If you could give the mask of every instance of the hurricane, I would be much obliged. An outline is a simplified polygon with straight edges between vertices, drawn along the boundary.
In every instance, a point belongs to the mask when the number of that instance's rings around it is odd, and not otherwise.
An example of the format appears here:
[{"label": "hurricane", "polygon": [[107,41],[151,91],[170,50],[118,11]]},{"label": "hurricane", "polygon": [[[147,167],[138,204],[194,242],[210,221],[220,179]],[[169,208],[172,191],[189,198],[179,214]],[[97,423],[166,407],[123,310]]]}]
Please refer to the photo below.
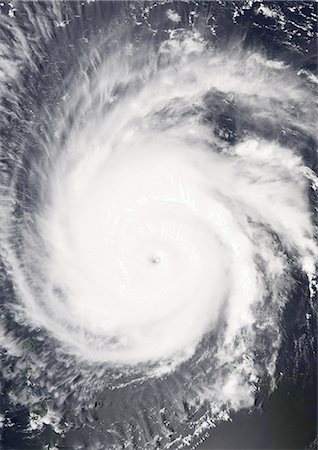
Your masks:
[{"label": "hurricane", "polygon": [[[206,28],[206,11],[188,8],[184,14],[185,2],[177,2],[178,11],[168,2],[91,3],[24,2],[2,11],[0,51],[1,126],[0,215],[2,380],[8,405],[6,412],[23,410],[27,418],[26,434],[36,439],[33,448],[44,444],[43,432],[51,445],[80,449],[167,449],[196,448],[220,422],[231,420],[231,414],[254,407],[259,391],[274,392],[278,383],[279,355],[286,342],[285,313],[300,284],[302,291],[293,307],[304,311],[307,325],[314,324],[317,256],[317,161],[315,76],[259,45],[247,45],[245,30],[233,32],[227,39],[217,39],[211,27]],[[149,25],[151,11],[161,10],[161,23],[155,29]]]}]

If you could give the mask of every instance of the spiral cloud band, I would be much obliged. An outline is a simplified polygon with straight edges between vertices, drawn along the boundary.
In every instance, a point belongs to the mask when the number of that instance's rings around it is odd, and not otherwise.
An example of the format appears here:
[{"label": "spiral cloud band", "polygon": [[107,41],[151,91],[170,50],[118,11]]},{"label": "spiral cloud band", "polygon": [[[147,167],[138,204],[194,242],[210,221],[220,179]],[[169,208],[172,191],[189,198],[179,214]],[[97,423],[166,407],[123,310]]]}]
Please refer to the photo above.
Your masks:
[{"label": "spiral cloud band", "polygon": [[[33,131],[33,138],[41,149],[40,157],[29,158],[28,168],[22,169],[26,181],[26,192],[21,187],[19,160],[11,180],[5,171],[1,199],[1,247],[17,300],[10,307],[17,321],[34,330],[42,330],[55,342],[65,361],[69,358],[78,366],[125,370],[159,379],[175,372],[191,361],[213,361],[214,379],[210,386],[206,380],[200,388],[192,387],[201,398],[236,409],[252,405],[257,382],[265,372],[273,376],[280,340],[279,323],[292,281],[291,271],[297,267],[307,276],[312,296],[315,290],[315,265],[317,261],[314,215],[308,196],[309,189],[314,192],[316,178],[299,151],[299,139],[315,134],[312,117],[315,106],[309,81],[298,75],[287,64],[269,59],[264,54],[232,45],[218,50],[208,45],[198,32],[175,31],[158,45],[134,44],[124,33],[102,52],[104,42],[96,44],[65,82],[65,92],[56,115],[48,109],[43,112],[41,132]],[[264,358],[257,362],[258,339],[266,334],[268,340]]]},{"label": "spiral cloud band", "polygon": [[79,81],[65,107],[65,116],[75,113],[76,119],[70,130],[64,130],[62,122],[59,132],[68,134],[60,149],[56,142],[49,142],[48,153],[54,155],[54,161],[42,176],[45,202],[35,216],[36,235],[33,229],[25,231],[24,259],[33,261],[32,272],[41,275],[35,292],[25,286],[22,272],[18,282],[30,319],[45,327],[73,352],[84,358],[118,364],[157,361],[177,355],[182,359],[191,356],[205,333],[214,328],[223,312],[226,324],[226,342],[231,340],[242,328],[253,324],[253,306],[265,296],[266,289],[257,265],[257,257],[261,258],[266,275],[275,278],[284,272],[284,264],[266,233],[266,228],[272,230],[286,246],[298,254],[303,268],[312,276],[312,260],[315,250],[311,217],[306,197],[306,180],[301,159],[288,148],[259,136],[245,136],[229,149],[212,131],[206,117],[208,105],[219,95],[225,107],[237,102],[237,108],[254,107],[255,102],[268,121],[275,120],[279,108],[284,119],[288,114],[286,103],[306,100],[306,92],[302,91],[297,79],[290,77],[288,91],[285,79],[279,73],[288,69],[273,67],[256,54],[222,55],[207,50],[199,38],[181,35],[162,45],[157,54],[143,62],[141,50],[117,51],[98,67],[90,80]]}]

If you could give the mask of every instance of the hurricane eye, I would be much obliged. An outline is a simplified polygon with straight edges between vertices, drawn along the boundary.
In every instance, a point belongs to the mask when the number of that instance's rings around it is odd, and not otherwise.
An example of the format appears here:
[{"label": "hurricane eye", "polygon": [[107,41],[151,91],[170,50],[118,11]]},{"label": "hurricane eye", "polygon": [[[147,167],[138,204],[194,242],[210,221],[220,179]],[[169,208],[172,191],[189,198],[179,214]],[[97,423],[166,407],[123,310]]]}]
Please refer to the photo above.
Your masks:
[{"label": "hurricane eye", "polygon": [[153,264],[160,264],[161,260],[161,258],[159,256],[153,255],[150,260]]}]

